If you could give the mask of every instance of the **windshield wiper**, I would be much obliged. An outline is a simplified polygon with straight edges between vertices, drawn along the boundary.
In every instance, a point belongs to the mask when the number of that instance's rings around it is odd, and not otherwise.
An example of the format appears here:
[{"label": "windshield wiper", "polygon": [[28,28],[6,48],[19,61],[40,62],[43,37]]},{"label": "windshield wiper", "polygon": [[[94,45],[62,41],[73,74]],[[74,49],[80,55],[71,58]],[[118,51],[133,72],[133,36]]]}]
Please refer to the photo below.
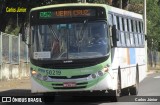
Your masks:
[{"label": "windshield wiper", "polygon": [[[81,42],[84,39],[84,33],[85,33],[85,30],[88,24],[88,20],[84,20],[84,22],[82,27],[80,31],[79,37],[81,37],[81,40],[79,42]],[[82,36],[82,37],[81,37]]]},{"label": "windshield wiper", "polygon": [[49,30],[50,28],[52,35],[53,33],[54,39],[55,39],[59,41],[59,39],[56,33],[50,24],[49,26],[48,24]]}]

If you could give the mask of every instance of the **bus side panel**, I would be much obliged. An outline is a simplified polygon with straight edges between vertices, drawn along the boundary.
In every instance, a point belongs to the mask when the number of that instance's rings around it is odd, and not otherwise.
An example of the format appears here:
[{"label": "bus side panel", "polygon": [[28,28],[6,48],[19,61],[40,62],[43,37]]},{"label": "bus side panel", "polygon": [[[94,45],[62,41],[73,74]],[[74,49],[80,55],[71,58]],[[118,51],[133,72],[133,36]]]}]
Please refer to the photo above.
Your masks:
[{"label": "bus side panel", "polygon": [[146,54],[145,52],[145,48],[136,48],[136,61],[138,65],[139,73],[139,81],[141,82],[146,76],[147,69],[146,68],[146,62],[145,57],[146,57],[145,53]]},{"label": "bus side panel", "polygon": [[135,84],[136,72],[136,64],[140,65],[139,66],[139,80],[141,81],[145,78],[146,74],[146,70],[145,57],[145,49],[143,48],[113,48],[112,51],[112,68],[114,73],[114,77],[116,78],[118,70],[119,65],[121,69],[120,68],[121,76],[121,87],[123,88],[131,86]]}]

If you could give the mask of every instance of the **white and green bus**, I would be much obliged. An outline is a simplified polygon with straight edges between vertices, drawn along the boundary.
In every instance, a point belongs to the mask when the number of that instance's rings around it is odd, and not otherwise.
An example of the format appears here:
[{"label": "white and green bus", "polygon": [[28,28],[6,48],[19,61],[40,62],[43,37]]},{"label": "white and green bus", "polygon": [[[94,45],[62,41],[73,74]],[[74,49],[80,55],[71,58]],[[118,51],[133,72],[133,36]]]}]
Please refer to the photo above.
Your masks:
[{"label": "white and green bus", "polygon": [[63,4],[44,6],[31,9],[30,14],[30,20],[29,43],[30,61],[31,83],[31,92],[34,93],[50,94],[51,93],[77,93],[75,94],[86,92],[91,95],[95,92],[100,92],[104,94],[111,94],[107,97],[115,96],[115,101],[118,100],[116,96],[125,95],[137,95],[139,82],[140,82],[145,78],[146,74],[146,52],[145,37],[143,27],[143,20],[142,15],[120,9],[103,4],[74,3],[72,4]]}]

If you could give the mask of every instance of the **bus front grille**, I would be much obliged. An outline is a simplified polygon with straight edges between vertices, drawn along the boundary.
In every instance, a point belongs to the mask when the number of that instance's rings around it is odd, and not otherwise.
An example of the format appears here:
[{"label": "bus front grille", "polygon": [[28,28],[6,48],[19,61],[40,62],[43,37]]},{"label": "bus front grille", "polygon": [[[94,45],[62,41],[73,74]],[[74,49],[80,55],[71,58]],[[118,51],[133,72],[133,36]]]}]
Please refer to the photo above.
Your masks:
[{"label": "bus front grille", "polygon": [[55,89],[82,89],[87,87],[85,86],[81,86],[77,87],[52,87]]},{"label": "bus front grille", "polygon": [[55,79],[77,79],[82,78],[86,78],[91,74],[87,74],[85,75],[81,75],[73,76],[70,78],[69,78],[66,76],[49,76],[50,78]]}]

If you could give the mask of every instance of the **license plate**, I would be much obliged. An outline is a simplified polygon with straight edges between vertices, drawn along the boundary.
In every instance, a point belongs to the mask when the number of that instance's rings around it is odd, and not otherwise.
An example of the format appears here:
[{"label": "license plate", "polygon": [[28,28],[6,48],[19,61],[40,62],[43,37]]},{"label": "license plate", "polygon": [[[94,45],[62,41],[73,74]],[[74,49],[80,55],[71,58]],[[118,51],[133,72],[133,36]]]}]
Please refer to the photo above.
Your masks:
[{"label": "license plate", "polygon": [[76,83],[74,82],[67,82],[63,84],[63,87],[76,87]]}]

